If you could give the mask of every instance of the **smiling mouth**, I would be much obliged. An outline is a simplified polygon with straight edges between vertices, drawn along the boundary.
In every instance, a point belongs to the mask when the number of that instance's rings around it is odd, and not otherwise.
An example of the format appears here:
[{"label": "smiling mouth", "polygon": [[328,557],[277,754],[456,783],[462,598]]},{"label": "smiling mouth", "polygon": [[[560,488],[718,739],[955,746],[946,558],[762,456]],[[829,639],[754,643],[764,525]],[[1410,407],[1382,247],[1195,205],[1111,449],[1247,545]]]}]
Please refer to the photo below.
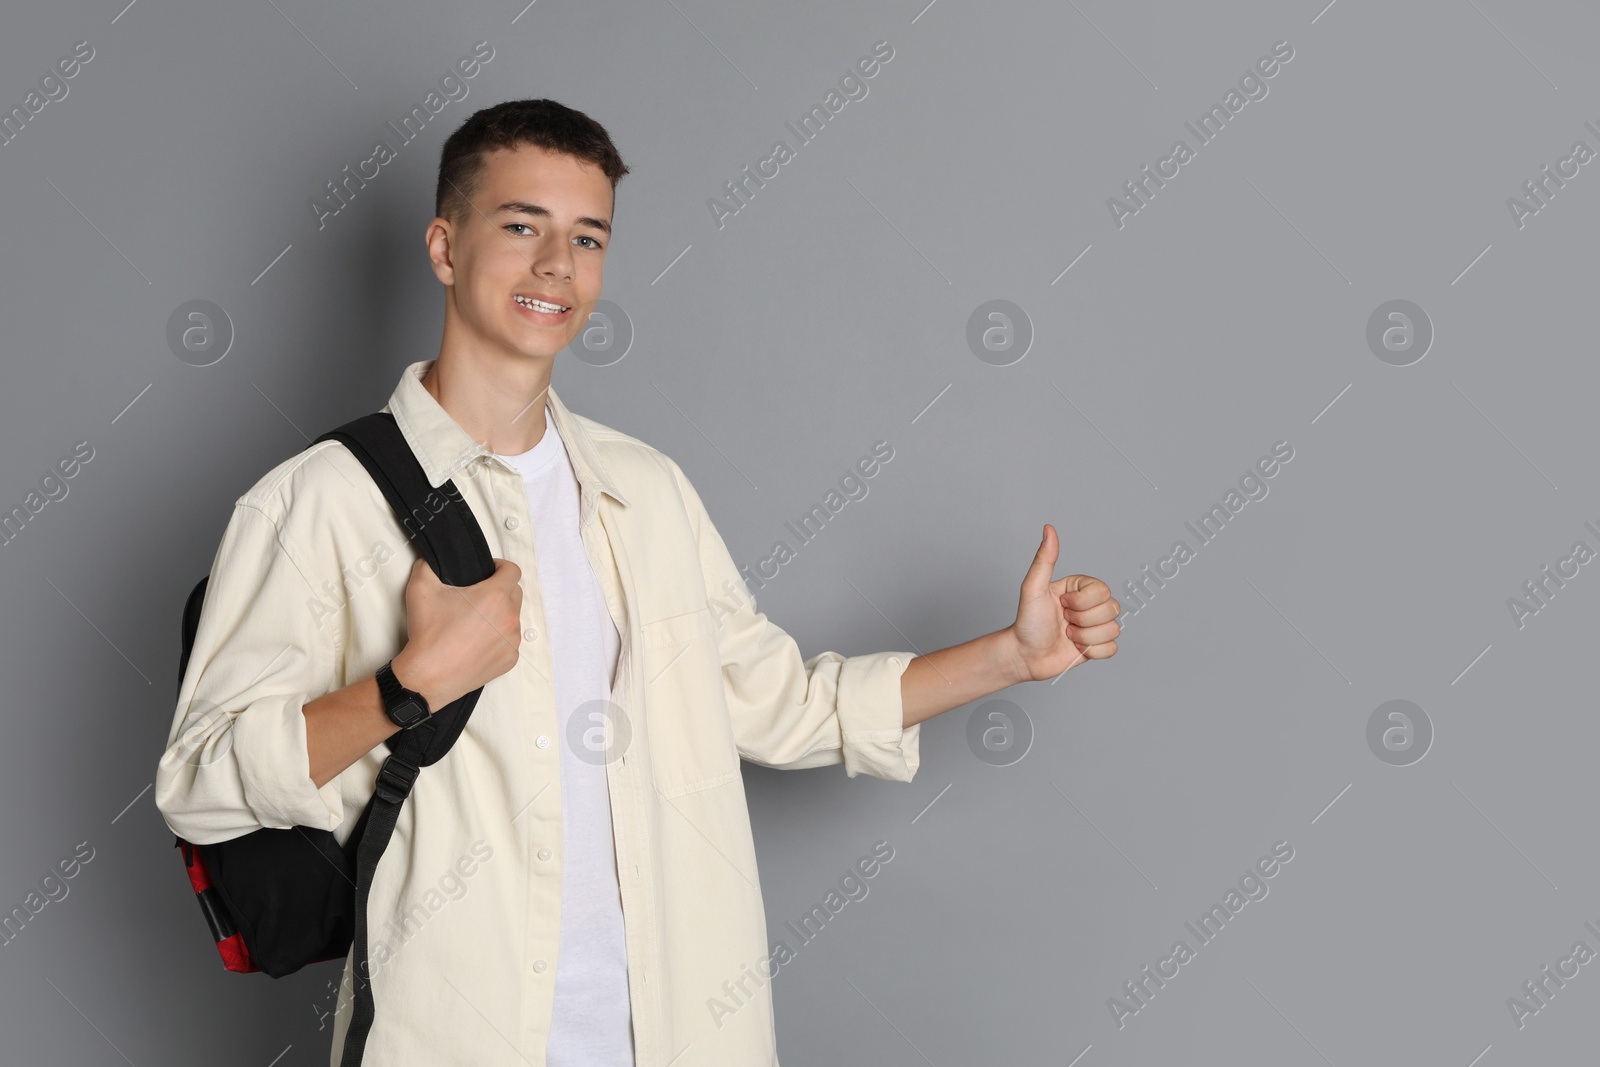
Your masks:
[{"label": "smiling mouth", "polygon": [[517,294],[512,299],[521,307],[537,313],[551,315],[561,315],[571,310],[571,306],[545,301],[535,298]]}]

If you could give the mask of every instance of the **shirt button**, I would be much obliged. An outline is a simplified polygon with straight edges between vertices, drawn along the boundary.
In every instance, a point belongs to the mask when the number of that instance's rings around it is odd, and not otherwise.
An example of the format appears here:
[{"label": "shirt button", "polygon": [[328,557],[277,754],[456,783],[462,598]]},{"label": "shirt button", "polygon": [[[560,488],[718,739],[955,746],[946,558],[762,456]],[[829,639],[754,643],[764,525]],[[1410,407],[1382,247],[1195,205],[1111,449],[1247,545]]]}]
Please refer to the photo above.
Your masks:
[{"label": "shirt button", "polygon": [[515,530],[519,524],[519,520],[514,517],[507,517],[504,521],[504,525],[507,530]]},{"label": "shirt button", "polygon": [[536,744],[538,748],[543,749],[548,747],[550,742],[547,735],[539,735],[536,739]]},{"label": "shirt button", "polygon": [[523,636],[526,641],[535,641],[537,637],[537,631],[533,628],[529,628],[524,631]]},{"label": "shirt button", "polygon": [[533,965],[533,971],[541,973],[546,970],[546,962],[542,960],[536,960]]},{"label": "shirt button", "polygon": [[538,853],[538,858],[541,860],[550,860],[552,853],[549,848],[541,848]]}]

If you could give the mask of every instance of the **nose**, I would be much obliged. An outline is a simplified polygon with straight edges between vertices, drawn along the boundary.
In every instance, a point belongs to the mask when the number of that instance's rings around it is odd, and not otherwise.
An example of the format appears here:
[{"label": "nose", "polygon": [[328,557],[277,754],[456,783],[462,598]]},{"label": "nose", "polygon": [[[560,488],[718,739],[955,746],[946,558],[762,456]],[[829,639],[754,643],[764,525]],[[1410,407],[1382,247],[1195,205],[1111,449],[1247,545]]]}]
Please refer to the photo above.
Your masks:
[{"label": "nose", "polygon": [[570,248],[552,243],[536,252],[530,264],[531,271],[536,275],[553,279],[571,279],[573,271],[573,258]]}]

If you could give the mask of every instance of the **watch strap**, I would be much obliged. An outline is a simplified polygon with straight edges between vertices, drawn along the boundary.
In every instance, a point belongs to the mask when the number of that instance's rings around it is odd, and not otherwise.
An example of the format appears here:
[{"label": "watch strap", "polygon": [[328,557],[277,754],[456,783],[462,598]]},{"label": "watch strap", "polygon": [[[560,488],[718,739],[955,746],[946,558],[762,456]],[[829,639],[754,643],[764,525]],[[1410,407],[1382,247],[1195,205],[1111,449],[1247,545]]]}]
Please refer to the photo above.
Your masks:
[{"label": "watch strap", "polygon": [[[430,709],[426,700],[419,692],[406,688],[394,674],[391,661],[380,667],[375,674],[386,713],[395,724],[404,728],[409,728],[428,720]],[[395,715],[397,708],[409,702],[423,713],[415,718]]]}]

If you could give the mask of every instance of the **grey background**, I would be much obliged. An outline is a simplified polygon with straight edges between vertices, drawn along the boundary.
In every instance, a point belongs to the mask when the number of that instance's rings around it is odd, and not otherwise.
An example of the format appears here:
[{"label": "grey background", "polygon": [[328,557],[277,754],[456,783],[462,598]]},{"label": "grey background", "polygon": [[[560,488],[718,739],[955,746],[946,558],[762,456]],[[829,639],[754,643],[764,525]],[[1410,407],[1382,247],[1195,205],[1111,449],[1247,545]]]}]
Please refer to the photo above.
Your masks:
[{"label": "grey background", "polygon": [[[915,782],[746,770],[771,927],[801,916],[879,839],[896,857],[775,980],[780,1048],[785,1064],[1533,1064],[1593,1057],[1600,964],[1590,964],[1519,1030],[1505,1001],[1600,923],[1590,684],[1599,579],[1586,567],[1520,630],[1505,603],[1600,521],[1600,480],[1592,463],[1594,163],[1518,229],[1505,202],[1600,122],[1595,9],[1573,2],[1114,4],[576,3],[411,5],[117,1],[8,10],[0,37],[0,103],[9,108],[83,38],[96,56],[0,155],[5,380],[0,395],[0,502],[9,510],[81,439],[96,456],[0,555],[6,741],[0,772],[0,905],[8,911],[80,840],[96,856],[0,956],[0,1024],[7,1063],[191,1063],[324,1064],[328,963],[281,981],[222,972],[148,789],[172,713],[179,607],[210,561],[234,497],[311,435],[383,403],[404,364],[436,355],[443,302],[422,250],[440,142],[471,110],[514,97],[551,96],[605,123],[633,171],[621,184],[606,290],[637,334],[627,358],[601,369],[564,353],[554,379],[569,405],[664,449],[694,480],[738,562],[753,563],[880,438],[895,457],[758,598],[806,651],[934,650],[1006,626],[1045,521],[1062,532],[1061,573],[1090,572],[1121,591],[1281,439],[1295,459],[1127,625],[1116,658],[1003,693],[1035,733],[1021,761],[994,767],[967,745],[968,706],[927,723]],[[469,90],[319,232],[307,203],[481,39],[496,52]],[[720,230],[705,203],[882,39],[895,55],[827,128]],[[1257,99],[1120,230],[1105,205],[1281,39],[1296,52]],[[1119,1030],[1106,1003],[1176,939],[1278,840],[1296,850],[1269,887]],[[238,336],[221,362],[197,369],[167,348],[167,316],[193,298],[222,305]],[[1424,360],[1394,368],[1366,346],[1367,317],[1392,298],[1420,304],[1437,333]],[[1368,716],[1398,697],[1423,707],[1436,734],[1426,759],[1396,768],[1367,748]],[[967,317],[991,298],[1020,305],[1036,336],[1024,359],[994,367],[967,348]]]}]

